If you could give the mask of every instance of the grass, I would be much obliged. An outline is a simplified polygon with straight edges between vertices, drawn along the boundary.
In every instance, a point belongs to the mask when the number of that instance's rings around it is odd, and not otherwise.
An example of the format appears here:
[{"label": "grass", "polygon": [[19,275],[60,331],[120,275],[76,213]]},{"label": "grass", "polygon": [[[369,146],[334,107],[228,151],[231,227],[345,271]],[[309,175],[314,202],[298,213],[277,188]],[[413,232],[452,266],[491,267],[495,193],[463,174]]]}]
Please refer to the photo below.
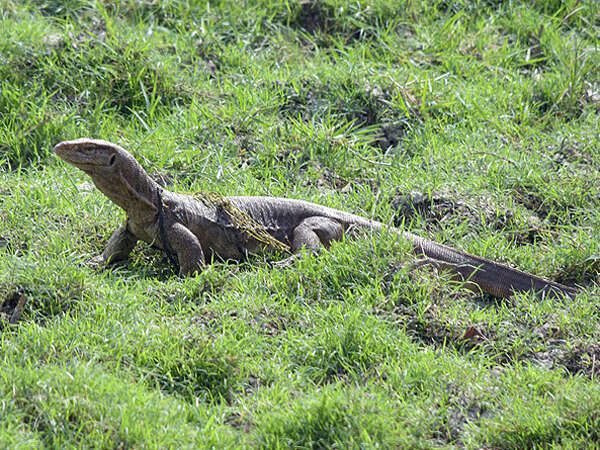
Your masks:
[{"label": "grass", "polygon": [[[600,247],[599,123],[600,109],[599,15],[593,0],[537,1],[401,1],[188,1],[0,0],[0,310],[6,319],[20,293],[28,299],[18,324],[1,323],[0,447],[95,447],[425,448],[448,447],[486,448],[591,447],[600,445],[600,312],[596,302]],[[176,277],[165,256],[140,244],[127,264],[102,271],[86,263],[98,253],[124,214],[92,186],[86,175],[53,156],[54,143],[82,136],[100,137],[123,145],[172,191],[212,190],[227,195],[272,195],[304,199],[375,218],[451,245],[583,289],[575,300],[540,300],[526,293],[503,301],[465,290],[445,273],[413,268],[408,245],[386,234],[339,243],[317,257],[305,255],[288,268],[273,267],[263,255],[241,264],[216,261],[197,278]]]}]

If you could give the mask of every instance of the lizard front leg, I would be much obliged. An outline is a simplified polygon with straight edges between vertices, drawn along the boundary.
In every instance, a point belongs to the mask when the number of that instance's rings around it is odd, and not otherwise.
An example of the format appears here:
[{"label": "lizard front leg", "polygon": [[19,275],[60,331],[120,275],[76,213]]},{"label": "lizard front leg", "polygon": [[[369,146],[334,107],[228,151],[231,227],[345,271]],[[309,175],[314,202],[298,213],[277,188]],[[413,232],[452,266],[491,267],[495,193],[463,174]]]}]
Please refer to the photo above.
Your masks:
[{"label": "lizard front leg", "polygon": [[102,254],[92,259],[91,262],[95,264],[104,264],[108,265],[126,259],[137,243],[138,239],[135,235],[128,230],[127,224],[125,224],[116,229],[111,236]]},{"label": "lizard front leg", "polygon": [[197,237],[188,229],[180,223],[175,223],[166,230],[167,242],[170,248],[177,256],[180,269],[180,274],[186,276],[201,272],[205,266],[205,257],[200,243]]}]

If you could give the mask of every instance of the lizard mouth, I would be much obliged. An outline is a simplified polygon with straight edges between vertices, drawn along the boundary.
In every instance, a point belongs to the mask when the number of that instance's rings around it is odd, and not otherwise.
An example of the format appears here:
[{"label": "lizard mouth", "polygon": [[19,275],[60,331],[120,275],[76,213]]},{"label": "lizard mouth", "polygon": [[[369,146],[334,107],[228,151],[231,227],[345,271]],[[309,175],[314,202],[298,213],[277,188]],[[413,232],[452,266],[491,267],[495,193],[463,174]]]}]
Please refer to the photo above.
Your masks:
[{"label": "lizard mouth", "polygon": [[116,161],[116,155],[113,149],[102,145],[104,141],[93,141],[87,140],[84,144],[78,139],[73,141],[65,141],[58,144],[54,147],[55,153],[63,160],[83,170],[104,167],[110,167],[114,165]]}]

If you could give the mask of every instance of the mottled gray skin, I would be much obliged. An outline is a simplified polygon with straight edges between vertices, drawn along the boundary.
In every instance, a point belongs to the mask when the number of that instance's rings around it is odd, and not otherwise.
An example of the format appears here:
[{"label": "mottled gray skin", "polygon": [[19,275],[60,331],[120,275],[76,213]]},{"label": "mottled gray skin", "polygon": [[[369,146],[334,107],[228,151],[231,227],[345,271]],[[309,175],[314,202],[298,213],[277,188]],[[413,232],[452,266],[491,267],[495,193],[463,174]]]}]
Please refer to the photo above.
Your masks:
[{"label": "mottled gray skin", "polygon": [[[147,174],[132,155],[116,144],[105,141],[86,138],[58,143],[55,148],[56,155],[90,175],[95,185],[111,200],[126,211],[128,222],[114,232],[100,258],[104,264],[126,259],[139,239],[163,249],[159,223],[159,195],[162,195],[164,234],[168,250],[176,255],[182,275],[191,275],[202,270],[208,257],[217,256],[223,259],[243,259],[247,254],[265,250],[265,244],[247,236],[230,222],[227,213],[194,197],[162,190]],[[499,297],[510,297],[513,293],[532,290],[540,295],[575,297],[577,290],[484,258],[478,257],[410,233],[387,227],[380,223],[352,214],[304,201],[270,197],[225,197],[237,208],[247,213],[273,237],[286,244],[295,252],[303,248],[317,249],[323,246],[328,247],[331,241],[341,239],[350,226],[378,230],[384,227],[398,233],[412,242],[415,253],[427,256],[431,264],[452,270],[471,288]]]}]

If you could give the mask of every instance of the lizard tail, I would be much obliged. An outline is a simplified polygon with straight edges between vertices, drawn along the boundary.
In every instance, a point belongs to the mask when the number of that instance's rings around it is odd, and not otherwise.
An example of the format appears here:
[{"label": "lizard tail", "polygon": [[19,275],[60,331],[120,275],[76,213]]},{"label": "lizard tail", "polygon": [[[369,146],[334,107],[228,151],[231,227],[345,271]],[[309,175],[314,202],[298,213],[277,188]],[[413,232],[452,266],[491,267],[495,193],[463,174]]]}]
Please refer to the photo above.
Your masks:
[{"label": "lizard tail", "polygon": [[517,292],[524,292],[533,290],[542,297],[559,298],[565,297],[574,298],[579,292],[575,289],[514,268],[443,245],[407,232],[402,232],[403,236],[412,242],[415,253],[424,255],[432,259],[432,263],[436,266],[454,271],[462,281],[465,281],[470,289],[477,290],[502,298],[507,298]]}]

